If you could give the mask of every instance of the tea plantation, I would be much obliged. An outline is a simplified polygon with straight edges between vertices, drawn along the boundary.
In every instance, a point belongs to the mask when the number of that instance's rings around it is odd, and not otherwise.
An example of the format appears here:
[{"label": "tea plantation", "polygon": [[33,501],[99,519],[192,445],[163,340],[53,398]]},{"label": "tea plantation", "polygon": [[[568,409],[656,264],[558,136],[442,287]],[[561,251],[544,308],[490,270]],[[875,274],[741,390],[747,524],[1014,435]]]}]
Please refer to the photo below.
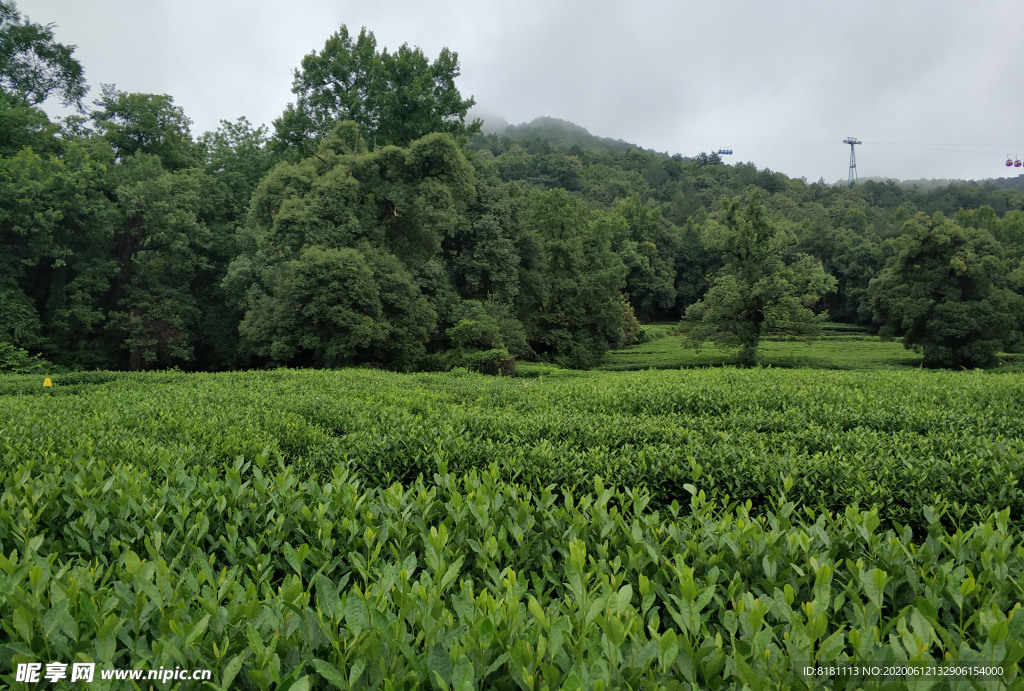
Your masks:
[{"label": "tea plantation", "polygon": [[[1024,374],[1008,373],[711,369],[574,373],[533,365],[515,380],[462,373],[403,375],[369,370],[61,375],[45,390],[38,376],[4,376],[0,383],[0,680],[10,688],[58,688],[47,681],[25,685],[14,678],[18,663],[92,661],[99,667],[210,669],[211,681],[153,684],[152,688],[407,689],[1023,688],[1024,572],[1022,457],[1024,450]],[[894,667],[920,662],[922,673],[995,668],[998,674],[920,677],[869,675],[808,676],[804,667],[848,664]],[[87,688],[150,688],[97,679]]]}]

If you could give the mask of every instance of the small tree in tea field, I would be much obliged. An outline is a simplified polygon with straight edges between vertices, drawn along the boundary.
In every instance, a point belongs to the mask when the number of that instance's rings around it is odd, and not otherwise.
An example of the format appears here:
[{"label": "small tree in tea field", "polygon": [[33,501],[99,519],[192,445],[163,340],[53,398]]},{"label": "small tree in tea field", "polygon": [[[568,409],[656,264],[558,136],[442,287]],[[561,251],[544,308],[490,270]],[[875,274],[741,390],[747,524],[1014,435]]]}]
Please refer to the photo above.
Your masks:
[{"label": "small tree in tea field", "polygon": [[718,219],[709,220],[701,230],[702,243],[710,250],[723,252],[724,266],[710,279],[710,286],[703,298],[688,308],[683,321],[690,342],[697,346],[706,341],[727,346],[739,346],[741,363],[750,366],[756,362],[757,349],[762,336],[772,332],[790,333],[812,338],[818,334],[820,323],[827,318],[827,312],[816,314],[811,307],[825,294],[836,289],[836,279],[825,272],[820,263],[807,254],[797,254],[787,264],[786,253],[795,243],[794,235],[786,228],[773,225],[764,206],[760,201],[760,192],[754,191],[743,209],[739,200],[726,202]]}]

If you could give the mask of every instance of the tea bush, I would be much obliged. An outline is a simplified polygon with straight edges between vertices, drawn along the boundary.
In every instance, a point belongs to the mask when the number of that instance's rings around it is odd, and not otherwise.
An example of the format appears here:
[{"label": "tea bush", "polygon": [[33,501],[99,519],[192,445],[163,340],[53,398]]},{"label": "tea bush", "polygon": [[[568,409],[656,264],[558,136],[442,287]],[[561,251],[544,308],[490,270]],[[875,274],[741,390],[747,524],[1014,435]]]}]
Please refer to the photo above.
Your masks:
[{"label": "tea bush", "polygon": [[[916,372],[858,373],[724,369],[499,379],[470,373],[401,375],[367,370],[55,377],[53,390],[42,390],[40,377],[5,377],[0,391],[0,679],[13,688],[16,663],[90,660],[110,667],[211,669],[215,688],[785,688],[903,688],[906,682],[859,678],[809,679],[801,671],[806,664],[940,662],[1002,667],[1004,676],[986,687],[1017,688],[1024,636],[1020,472],[1024,398],[1019,375]],[[950,688],[966,682],[942,679],[930,688]]]}]

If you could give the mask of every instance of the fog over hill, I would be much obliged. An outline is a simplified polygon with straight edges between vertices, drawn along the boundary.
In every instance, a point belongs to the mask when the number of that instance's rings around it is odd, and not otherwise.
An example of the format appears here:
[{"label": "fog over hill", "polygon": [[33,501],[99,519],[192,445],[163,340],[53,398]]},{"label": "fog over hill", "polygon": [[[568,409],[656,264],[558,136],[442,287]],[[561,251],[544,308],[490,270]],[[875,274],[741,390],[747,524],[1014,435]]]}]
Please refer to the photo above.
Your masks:
[{"label": "fog over hill", "polygon": [[[635,149],[646,150],[642,146],[622,140],[594,135],[585,128],[573,122],[555,117],[541,116],[520,124],[511,124],[500,116],[475,106],[467,119],[480,118],[483,122],[482,133],[504,136],[514,139],[527,139],[544,140],[557,147],[569,149],[575,146],[587,151],[600,151],[611,152]],[[881,176],[861,176],[858,181],[895,182],[904,187],[927,191],[958,183],[992,184],[1002,189],[1024,190],[1024,174],[1011,177],[999,177],[976,179],[931,178],[899,179]],[[848,184],[846,179],[835,179],[834,185],[844,186]],[[726,159],[725,163],[738,163]],[[749,164],[758,165],[757,160]],[[667,157],[673,154],[664,152]],[[700,153],[714,153],[710,151]]]}]

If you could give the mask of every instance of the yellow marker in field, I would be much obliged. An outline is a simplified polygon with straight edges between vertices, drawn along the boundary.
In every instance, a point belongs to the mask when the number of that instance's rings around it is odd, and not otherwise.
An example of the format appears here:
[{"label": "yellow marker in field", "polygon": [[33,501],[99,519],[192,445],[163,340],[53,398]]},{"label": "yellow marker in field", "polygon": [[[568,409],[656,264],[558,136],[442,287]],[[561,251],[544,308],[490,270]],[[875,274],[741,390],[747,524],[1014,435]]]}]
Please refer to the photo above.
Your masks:
[{"label": "yellow marker in field", "polygon": [[52,382],[50,377],[46,377],[45,379],[44,377],[43,388],[52,387]]}]

